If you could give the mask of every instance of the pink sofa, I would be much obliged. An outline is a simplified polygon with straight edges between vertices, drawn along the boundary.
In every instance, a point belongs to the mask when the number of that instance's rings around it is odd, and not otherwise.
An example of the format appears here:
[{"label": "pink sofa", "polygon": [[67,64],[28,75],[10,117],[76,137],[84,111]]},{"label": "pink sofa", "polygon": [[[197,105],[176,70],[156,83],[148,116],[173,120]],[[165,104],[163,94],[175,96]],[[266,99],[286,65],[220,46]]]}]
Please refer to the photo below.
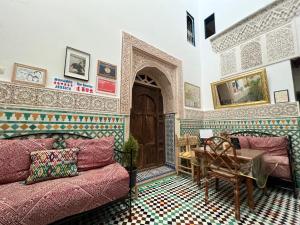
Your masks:
[{"label": "pink sofa", "polygon": [[291,181],[292,179],[289,163],[288,152],[288,139],[285,137],[251,137],[238,137],[242,148],[256,149],[265,151],[265,154],[263,155],[263,159],[266,165],[267,170],[273,170],[274,166],[278,163],[278,165],[275,170],[271,174],[271,176]]},{"label": "pink sofa", "polygon": [[294,195],[296,198],[298,194],[296,186],[295,177],[293,169],[293,155],[291,145],[291,140],[289,136],[276,136],[271,134],[255,132],[256,131],[241,131],[243,132],[232,133],[231,136],[234,137],[238,137],[241,148],[253,149],[257,149],[265,151],[263,158],[267,170],[272,171],[274,167],[274,165],[279,164],[276,168],[271,174],[270,176],[280,180],[279,184],[282,186],[281,184],[287,182],[288,187],[294,191]]},{"label": "pink sofa", "polygon": [[[78,164],[79,175],[74,177],[62,178],[45,181],[25,186],[24,181],[28,175],[30,163],[30,152],[34,150],[47,150],[52,149],[55,139],[48,139],[32,140],[27,140],[0,140],[0,225],[45,225],[69,216],[90,210],[106,204],[115,200],[123,198],[127,196],[129,191],[129,176],[127,171],[111,157],[113,149],[105,152],[103,147],[103,161],[99,157],[90,164],[93,167],[88,167],[89,159],[93,159],[88,148],[81,150],[82,156],[78,155],[78,163],[84,166],[82,170]],[[97,164],[102,166],[97,168]]]}]

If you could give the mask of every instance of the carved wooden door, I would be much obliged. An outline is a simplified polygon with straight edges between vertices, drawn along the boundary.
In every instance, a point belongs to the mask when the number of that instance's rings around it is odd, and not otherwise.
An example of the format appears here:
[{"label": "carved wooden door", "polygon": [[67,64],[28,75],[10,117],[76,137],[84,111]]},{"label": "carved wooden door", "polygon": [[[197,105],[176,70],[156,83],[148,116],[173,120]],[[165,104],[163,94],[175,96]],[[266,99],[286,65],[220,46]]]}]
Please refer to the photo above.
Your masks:
[{"label": "carved wooden door", "polygon": [[144,169],[153,167],[163,165],[165,161],[165,154],[164,150],[165,146],[164,123],[163,108],[163,100],[160,89],[142,85],[140,84],[135,84],[133,88],[132,97],[132,106],[130,118],[130,130],[132,135],[137,139],[139,143],[138,168],[140,169]]}]

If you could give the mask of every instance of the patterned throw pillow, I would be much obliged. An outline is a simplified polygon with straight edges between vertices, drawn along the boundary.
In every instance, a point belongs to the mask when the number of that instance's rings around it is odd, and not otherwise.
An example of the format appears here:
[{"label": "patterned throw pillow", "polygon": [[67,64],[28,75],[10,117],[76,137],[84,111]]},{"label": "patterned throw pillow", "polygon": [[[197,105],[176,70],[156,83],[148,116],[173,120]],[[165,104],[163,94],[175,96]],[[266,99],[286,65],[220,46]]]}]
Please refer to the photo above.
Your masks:
[{"label": "patterned throw pillow", "polygon": [[51,150],[41,151],[37,151],[31,152],[30,157],[31,157],[30,174],[28,178],[26,179],[25,184],[31,184],[42,181],[56,178],[69,177],[78,175],[77,166],[77,156],[79,149],[75,148],[69,149]]}]

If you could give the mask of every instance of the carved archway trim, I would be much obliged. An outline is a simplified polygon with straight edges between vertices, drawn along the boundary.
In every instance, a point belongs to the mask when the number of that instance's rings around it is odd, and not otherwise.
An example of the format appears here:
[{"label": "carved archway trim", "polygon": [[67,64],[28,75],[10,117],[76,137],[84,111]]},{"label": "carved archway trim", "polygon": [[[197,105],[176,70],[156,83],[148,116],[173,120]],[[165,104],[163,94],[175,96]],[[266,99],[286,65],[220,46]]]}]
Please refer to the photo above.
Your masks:
[{"label": "carved archway trim", "polygon": [[183,91],[182,68],[182,61],[156,48],[125,32],[123,32],[122,56],[121,81],[120,114],[130,115],[132,88],[134,83],[135,77],[137,72],[146,67],[155,67],[159,69],[166,77],[170,83],[172,88],[172,92],[173,99],[172,103],[173,105],[167,108],[172,108],[174,113],[178,114],[178,117],[183,118]]}]

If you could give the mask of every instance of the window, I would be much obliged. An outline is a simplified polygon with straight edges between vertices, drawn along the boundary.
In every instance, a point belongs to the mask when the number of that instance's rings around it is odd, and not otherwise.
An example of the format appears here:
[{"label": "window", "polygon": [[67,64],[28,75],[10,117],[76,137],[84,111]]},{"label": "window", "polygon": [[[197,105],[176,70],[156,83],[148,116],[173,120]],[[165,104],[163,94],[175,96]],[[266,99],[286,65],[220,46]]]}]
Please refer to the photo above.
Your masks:
[{"label": "window", "polygon": [[211,15],[204,20],[205,28],[205,39],[206,39],[211,36],[215,34],[215,15],[213,14]]},{"label": "window", "polygon": [[191,44],[195,46],[195,38],[194,23],[194,19],[187,11],[187,41],[191,43]]}]

